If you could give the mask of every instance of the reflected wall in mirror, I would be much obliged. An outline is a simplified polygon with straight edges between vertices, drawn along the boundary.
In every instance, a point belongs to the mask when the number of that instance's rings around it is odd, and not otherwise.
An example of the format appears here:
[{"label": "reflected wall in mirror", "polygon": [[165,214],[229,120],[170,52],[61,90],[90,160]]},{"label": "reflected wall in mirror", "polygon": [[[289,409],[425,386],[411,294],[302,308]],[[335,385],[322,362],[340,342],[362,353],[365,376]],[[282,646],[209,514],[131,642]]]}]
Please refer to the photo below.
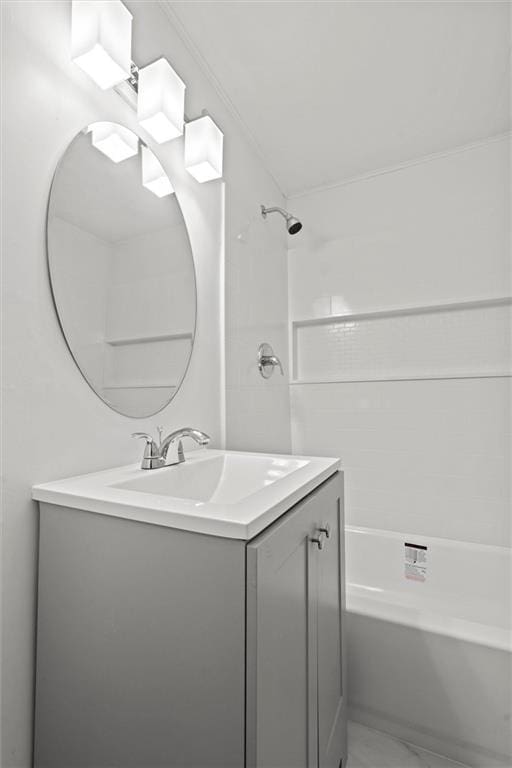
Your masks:
[{"label": "reflected wall in mirror", "polygon": [[[52,291],[61,327],[74,360],[92,389],[114,410],[130,417],[145,417],[155,414],[168,404],[177,391],[186,373],[193,347],[196,318],[196,291],[194,265],[189,238],[180,206],[166,176],[150,188],[142,183],[163,170],[157,159],[135,134],[114,123],[96,123],[85,129],[70,143],[57,168],[51,189],[47,222],[47,250]],[[99,136],[105,141],[101,147],[92,141]],[[143,170],[142,148],[148,165]]]}]

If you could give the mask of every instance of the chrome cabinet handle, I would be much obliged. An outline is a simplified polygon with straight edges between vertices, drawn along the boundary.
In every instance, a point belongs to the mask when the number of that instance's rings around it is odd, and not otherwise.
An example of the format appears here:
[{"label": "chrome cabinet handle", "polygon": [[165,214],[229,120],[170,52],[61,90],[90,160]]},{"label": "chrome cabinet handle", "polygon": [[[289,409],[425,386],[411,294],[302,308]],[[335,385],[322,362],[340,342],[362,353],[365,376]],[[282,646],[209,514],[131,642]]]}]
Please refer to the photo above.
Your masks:
[{"label": "chrome cabinet handle", "polygon": [[330,538],[331,533],[331,529],[329,524],[327,522],[324,527],[319,527],[318,531],[324,534],[325,534],[326,538]]},{"label": "chrome cabinet handle", "polygon": [[318,533],[318,537],[313,537],[310,539],[312,543],[316,543],[319,550],[323,550],[323,542],[322,537],[324,534],[326,538],[329,539],[331,534],[331,530],[330,525],[327,523],[321,527],[317,529]]}]

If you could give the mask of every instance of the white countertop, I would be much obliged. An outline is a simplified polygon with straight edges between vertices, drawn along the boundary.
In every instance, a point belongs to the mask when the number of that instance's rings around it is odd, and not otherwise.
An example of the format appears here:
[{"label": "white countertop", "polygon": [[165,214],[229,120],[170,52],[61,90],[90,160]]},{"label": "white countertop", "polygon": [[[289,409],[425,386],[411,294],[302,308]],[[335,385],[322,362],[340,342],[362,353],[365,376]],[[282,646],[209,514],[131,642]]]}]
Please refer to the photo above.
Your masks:
[{"label": "white countertop", "polygon": [[185,463],[153,470],[141,470],[139,465],[131,465],[36,485],[32,488],[32,498],[38,501],[141,522],[228,538],[250,540],[340,468],[340,459],[226,451],[206,449],[188,453]]}]

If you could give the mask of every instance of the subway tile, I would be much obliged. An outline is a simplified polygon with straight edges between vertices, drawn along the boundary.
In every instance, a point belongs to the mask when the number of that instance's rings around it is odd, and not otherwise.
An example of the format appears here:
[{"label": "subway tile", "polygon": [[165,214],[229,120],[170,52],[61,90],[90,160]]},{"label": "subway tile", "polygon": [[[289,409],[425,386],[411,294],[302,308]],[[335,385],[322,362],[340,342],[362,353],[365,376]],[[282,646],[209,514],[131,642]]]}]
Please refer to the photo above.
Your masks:
[{"label": "subway tile", "polygon": [[510,464],[510,425],[508,415],[510,382],[500,379],[452,381],[376,382],[356,384],[328,384],[291,386],[292,430],[293,445],[295,453],[340,456],[346,473],[346,500],[347,520],[351,524],[487,543],[507,544],[510,540],[510,486],[508,476]]}]

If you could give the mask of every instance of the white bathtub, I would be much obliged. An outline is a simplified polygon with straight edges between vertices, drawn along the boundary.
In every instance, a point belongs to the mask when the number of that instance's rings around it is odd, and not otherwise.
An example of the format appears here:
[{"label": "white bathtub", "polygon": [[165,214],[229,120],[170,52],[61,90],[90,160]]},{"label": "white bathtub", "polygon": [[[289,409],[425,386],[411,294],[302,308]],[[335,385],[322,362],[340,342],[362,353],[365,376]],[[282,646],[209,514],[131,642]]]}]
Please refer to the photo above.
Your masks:
[{"label": "white bathtub", "polygon": [[[371,529],[346,527],[347,580],[348,674],[349,707],[352,718],[472,766],[483,768],[512,767],[511,698],[512,694],[511,571],[511,550],[505,547],[487,546]],[[419,546],[405,548],[405,543]]]}]

